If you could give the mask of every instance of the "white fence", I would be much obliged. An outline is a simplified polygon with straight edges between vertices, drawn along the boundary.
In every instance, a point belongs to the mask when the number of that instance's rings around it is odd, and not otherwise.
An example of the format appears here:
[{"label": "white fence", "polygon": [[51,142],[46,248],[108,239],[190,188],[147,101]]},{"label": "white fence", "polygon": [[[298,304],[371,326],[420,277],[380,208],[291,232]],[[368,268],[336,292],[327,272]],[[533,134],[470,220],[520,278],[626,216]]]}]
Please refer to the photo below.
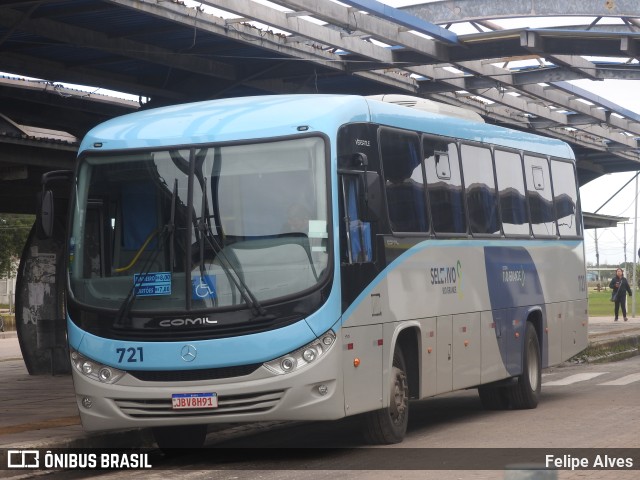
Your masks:
[{"label": "white fence", "polygon": [[12,312],[15,304],[15,296],[16,278],[4,278],[0,280],[0,304],[8,305]]}]

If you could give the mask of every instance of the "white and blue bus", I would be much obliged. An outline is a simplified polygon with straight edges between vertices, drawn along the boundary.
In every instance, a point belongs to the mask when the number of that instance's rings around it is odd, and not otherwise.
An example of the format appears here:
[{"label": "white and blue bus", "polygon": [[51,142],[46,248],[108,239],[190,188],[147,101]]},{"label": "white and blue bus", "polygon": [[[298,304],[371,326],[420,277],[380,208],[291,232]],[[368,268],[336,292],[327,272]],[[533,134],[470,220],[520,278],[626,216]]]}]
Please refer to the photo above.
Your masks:
[{"label": "white and blue bus", "polygon": [[[535,408],[540,394],[541,369],[568,360],[587,346],[587,300],[582,226],[574,156],[567,143],[491,125],[465,115],[438,114],[361,96],[317,95],[282,95],[218,100],[152,109],[113,119],[91,130],[82,143],[72,181],[68,233],[66,309],[69,347],[77,402],[84,428],[89,431],[150,427],[161,447],[202,445],[209,424],[279,420],[329,420],[359,414],[367,442],[399,443],[405,435],[411,400],[476,387],[483,405],[490,409]],[[43,194],[44,219],[52,210],[50,190]]]}]

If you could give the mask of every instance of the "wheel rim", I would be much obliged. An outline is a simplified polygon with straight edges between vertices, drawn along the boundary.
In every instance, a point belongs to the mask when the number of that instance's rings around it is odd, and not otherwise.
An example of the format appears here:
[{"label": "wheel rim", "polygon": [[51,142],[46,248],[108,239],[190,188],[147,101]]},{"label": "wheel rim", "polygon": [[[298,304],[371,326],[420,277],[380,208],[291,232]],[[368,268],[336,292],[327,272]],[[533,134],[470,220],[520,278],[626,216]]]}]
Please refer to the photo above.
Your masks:
[{"label": "wheel rim", "polygon": [[407,378],[405,372],[395,367],[393,369],[393,376],[394,380],[391,388],[390,415],[394,424],[398,424],[402,423],[407,411],[408,403],[408,389]]},{"label": "wheel rim", "polygon": [[530,341],[527,349],[527,353],[528,375],[530,386],[533,391],[537,391],[538,387],[539,377],[539,366],[537,350],[537,346],[532,339],[532,341]]}]

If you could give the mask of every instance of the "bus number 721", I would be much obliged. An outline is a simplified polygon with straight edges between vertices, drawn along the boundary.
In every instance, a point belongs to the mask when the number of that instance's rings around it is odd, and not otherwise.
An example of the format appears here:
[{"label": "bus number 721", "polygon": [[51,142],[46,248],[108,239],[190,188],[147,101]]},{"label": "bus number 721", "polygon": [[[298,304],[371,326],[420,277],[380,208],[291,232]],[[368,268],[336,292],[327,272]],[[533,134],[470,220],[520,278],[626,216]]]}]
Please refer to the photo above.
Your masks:
[{"label": "bus number 721", "polygon": [[117,348],[115,353],[119,354],[118,363],[122,363],[126,355],[126,362],[133,363],[139,362],[143,362],[143,347],[130,347],[128,348]]}]

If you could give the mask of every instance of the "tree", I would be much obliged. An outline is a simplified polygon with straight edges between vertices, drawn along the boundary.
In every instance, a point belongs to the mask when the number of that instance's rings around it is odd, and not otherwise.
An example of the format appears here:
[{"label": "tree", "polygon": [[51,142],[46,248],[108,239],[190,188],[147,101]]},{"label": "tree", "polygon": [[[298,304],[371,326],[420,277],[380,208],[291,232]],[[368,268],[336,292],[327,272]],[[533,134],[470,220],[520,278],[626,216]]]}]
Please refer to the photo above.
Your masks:
[{"label": "tree", "polygon": [[16,272],[20,257],[29,234],[35,220],[35,215],[11,214],[0,214],[0,278],[12,277]]}]

